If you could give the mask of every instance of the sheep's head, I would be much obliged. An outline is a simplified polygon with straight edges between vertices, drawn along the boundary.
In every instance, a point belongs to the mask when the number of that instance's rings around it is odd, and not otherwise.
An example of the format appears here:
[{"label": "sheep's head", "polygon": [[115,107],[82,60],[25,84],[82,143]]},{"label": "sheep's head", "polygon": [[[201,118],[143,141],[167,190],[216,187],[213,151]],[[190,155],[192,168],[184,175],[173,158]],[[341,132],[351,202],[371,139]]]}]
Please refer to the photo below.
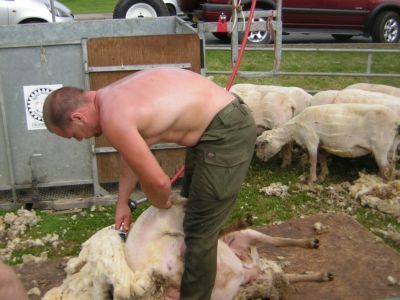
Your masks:
[{"label": "sheep's head", "polygon": [[280,151],[281,147],[280,143],[275,139],[273,137],[270,133],[270,131],[264,131],[256,140],[256,155],[259,159],[263,161],[267,161],[277,153]]}]

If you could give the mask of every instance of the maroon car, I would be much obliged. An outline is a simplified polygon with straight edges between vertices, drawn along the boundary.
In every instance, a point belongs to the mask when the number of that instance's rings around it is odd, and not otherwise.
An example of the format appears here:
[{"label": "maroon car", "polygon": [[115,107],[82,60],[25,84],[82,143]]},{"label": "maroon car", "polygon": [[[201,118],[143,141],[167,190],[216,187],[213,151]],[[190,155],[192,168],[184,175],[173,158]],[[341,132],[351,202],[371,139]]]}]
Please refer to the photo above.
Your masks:
[{"label": "maroon car", "polygon": [[[335,39],[342,40],[347,40],[354,36],[360,35],[368,37],[371,36],[374,42],[391,43],[398,43],[400,36],[400,0],[286,0],[282,0],[282,14],[283,34],[298,33],[327,33],[332,35]],[[188,16],[194,20],[217,22],[222,13],[229,19],[231,14],[232,8],[231,0],[180,0],[178,2],[180,7]],[[250,32],[249,41],[253,43],[266,43],[270,42],[270,38],[266,32]],[[275,1],[271,0],[257,0],[256,7],[257,11],[261,9],[266,10],[275,9]],[[118,4],[125,4],[125,7],[129,7],[128,2],[133,4],[137,2],[155,3],[161,0],[120,0]],[[250,10],[251,0],[242,0],[241,4],[244,10]],[[227,38],[227,34],[216,33],[215,35],[222,39]],[[114,16],[117,17],[126,17],[124,16]]]}]

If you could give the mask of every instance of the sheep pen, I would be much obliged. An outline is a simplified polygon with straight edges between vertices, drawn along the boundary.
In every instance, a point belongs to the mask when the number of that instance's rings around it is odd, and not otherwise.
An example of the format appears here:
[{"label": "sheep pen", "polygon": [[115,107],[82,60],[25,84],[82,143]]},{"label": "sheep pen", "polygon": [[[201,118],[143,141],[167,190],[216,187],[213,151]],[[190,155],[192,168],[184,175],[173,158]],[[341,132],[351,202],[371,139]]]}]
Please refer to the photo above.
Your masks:
[{"label": "sheep pen", "polygon": [[[335,280],[327,284],[301,283],[289,286],[286,292],[286,299],[381,299],[400,296],[400,290],[400,224],[398,192],[400,181],[397,175],[393,181],[384,182],[376,176],[377,168],[371,156],[348,159],[330,157],[331,174],[324,183],[305,184],[306,167],[303,150],[295,147],[293,155],[293,164],[289,169],[281,170],[279,157],[275,157],[266,163],[254,158],[230,221],[237,219],[247,213],[254,215],[254,229],[273,236],[282,236],[295,238],[316,235],[321,242],[321,249],[311,253],[307,250],[301,249],[277,248],[266,246],[259,249],[261,257],[273,260],[287,273],[295,273],[319,270],[330,270],[335,274]],[[61,212],[47,212],[19,210],[12,213],[0,211],[1,245],[1,257],[14,266],[29,294],[30,299],[41,299],[48,290],[61,284],[66,275],[65,270],[68,261],[75,258],[81,249],[81,245],[100,229],[113,223],[113,207],[95,207],[88,209],[79,209]],[[134,219],[149,205],[145,204],[136,211]]]}]

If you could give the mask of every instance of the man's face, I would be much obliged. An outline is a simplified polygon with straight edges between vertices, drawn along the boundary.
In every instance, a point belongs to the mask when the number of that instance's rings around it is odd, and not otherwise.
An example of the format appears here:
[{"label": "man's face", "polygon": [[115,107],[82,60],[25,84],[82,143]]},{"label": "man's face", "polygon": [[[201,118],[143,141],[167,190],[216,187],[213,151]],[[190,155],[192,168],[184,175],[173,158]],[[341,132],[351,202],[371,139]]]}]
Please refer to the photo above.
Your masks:
[{"label": "man's face", "polygon": [[95,130],[86,124],[80,121],[73,120],[69,125],[63,128],[54,127],[50,130],[57,135],[68,139],[73,138],[77,140],[78,141],[96,136],[99,136],[101,133],[96,132]]}]

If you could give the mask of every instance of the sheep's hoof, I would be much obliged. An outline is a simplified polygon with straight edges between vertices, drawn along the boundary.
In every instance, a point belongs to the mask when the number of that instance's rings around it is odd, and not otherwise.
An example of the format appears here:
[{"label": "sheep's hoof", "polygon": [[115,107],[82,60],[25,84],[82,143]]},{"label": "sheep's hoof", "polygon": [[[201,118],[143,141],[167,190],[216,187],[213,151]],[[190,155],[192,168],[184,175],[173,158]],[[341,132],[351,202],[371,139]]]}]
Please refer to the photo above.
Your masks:
[{"label": "sheep's hoof", "polygon": [[319,247],[319,239],[316,238],[312,238],[311,241],[311,248],[316,249],[320,248]]},{"label": "sheep's hoof", "polygon": [[310,178],[306,181],[307,185],[313,185],[317,183],[317,178]]},{"label": "sheep's hoof", "polygon": [[249,226],[252,226],[253,224],[253,216],[249,213],[248,212],[245,216],[245,221],[244,219],[245,223]]},{"label": "sheep's hoof", "polygon": [[324,272],[323,275],[323,281],[332,281],[334,278],[334,273],[332,272]]}]

